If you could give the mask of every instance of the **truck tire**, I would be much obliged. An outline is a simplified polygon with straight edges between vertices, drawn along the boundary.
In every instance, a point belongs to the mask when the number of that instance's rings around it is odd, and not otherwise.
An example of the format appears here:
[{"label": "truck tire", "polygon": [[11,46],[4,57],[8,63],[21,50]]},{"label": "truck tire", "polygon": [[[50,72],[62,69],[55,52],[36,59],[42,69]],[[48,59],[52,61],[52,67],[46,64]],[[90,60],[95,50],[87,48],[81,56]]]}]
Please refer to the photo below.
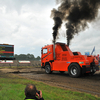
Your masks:
[{"label": "truck tire", "polygon": [[69,75],[74,78],[76,78],[80,76],[81,74],[81,69],[79,65],[75,63],[73,63],[69,66],[68,71]]},{"label": "truck tire", "polygon": [[45,72],[48,74],[52,73],[50,65],[46,65],[45,68]]}]

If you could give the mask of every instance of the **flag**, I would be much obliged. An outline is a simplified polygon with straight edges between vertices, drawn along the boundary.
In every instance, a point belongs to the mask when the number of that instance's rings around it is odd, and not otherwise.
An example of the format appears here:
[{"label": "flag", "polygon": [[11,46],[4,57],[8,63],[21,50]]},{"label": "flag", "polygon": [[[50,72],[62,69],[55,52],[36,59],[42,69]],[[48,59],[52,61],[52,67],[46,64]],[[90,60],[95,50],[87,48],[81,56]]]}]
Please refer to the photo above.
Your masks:
[{"label": "flag", "polygon": [[95,50],[95,45],[91,53],[91,56]]}]

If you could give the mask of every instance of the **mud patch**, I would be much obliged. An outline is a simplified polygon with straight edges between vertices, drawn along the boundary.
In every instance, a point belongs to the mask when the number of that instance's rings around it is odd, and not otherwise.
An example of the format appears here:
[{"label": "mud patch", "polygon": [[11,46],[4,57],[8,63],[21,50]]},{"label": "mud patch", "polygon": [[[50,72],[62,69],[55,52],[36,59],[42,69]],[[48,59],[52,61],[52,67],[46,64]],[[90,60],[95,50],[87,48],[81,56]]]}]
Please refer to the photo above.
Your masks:
[{"label": "mud patch", "polygon": [[8,73],[19,74],[29,74],[27,73],[32,74],[30,73],[35,74],[45,74],[45,72],[39,71],[35,71],[25,72],[16,71],[12,72],[8,72]]}]

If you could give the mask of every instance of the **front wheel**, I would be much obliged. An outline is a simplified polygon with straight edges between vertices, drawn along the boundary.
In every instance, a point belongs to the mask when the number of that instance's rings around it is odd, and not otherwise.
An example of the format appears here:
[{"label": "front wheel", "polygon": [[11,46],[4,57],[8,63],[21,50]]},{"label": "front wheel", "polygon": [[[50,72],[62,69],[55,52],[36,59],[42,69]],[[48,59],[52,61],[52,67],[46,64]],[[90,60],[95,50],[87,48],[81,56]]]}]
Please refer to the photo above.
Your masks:
[{"label": "front wheel", "polygon": [[45,68],[45,72],[48,74],[52,73],[50,65],[46,65]]},{"label": "front wheel", "polygon": [[81,74],[81,69],[79,65],[75,63],[72,63],[69,67],[68,71],[70,76],[74,78],[79,77]]}]

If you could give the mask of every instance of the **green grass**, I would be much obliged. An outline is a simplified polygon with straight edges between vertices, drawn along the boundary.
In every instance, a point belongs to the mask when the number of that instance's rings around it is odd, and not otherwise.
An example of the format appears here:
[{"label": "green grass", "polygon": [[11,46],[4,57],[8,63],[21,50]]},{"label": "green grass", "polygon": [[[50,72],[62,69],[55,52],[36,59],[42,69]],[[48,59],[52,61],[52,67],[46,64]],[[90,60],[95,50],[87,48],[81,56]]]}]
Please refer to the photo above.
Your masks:
[{"label": "green grass", "polygon": [[75,92],[68,90],[63,89],[51,86],[44,84],[44,83],[31,80],[22,78],[14,75],[14,76],[11,74],[7,75],[9,74],[0,74],[0,100],[24,100],[25,97],[24,92],[24,91],[26,84],[32,83],[35,84],[38,90],[42,90],[42,93],[45,100],[100,100],[100,98],[94,96],[90,94]]}]

